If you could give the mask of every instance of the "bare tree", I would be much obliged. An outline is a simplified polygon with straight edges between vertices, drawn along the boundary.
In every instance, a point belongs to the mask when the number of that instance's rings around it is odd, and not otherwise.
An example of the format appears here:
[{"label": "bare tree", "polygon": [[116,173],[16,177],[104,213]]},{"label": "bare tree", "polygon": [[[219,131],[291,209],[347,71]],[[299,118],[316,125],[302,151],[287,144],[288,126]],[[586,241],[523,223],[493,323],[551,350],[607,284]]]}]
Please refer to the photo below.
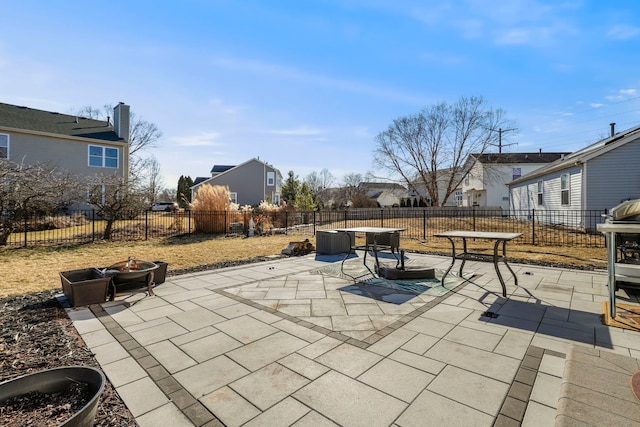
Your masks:
[{"label": "bare tree", "polygon": [[324,189],[329,188],[333,185],[334,181],[334,177],[328,169],[324,168],[319,173],[314,171],[305,177],[304,182],[310,187],[314,194],[317,194]]},{"label": "bare tree", "polygon": [[[454,104],[440,103],[424,109],[419,113],[395,119],[387,130],[377,135],[375,139],[374,163],[396,176],[423,200],[430,199],[435,206],[444,205],[449,197],[458,187],[465,175],[465,162],[469,154],[482,153],[491,145],[496,144],[499,137],[497,129],[511,127],[505,116],[504,110],[492,110],[482,97],[462,97]],[[440,186],[444,186],[444,197],[440,200]]]},{"label": "bare tree", "polygon": [[24,221],[31,212],[50,212],[62,207],[65,202],[78,199],[77,187],[77,180],[73,175],[67,172],[60,172],[44,163],[34,164],[16,163],[5,160],[0,162],[0,221],[0,244],[6,244],[9,235],[23,227]]},{"label": "bare tree", "polygon": [[140,174],[134,182],[135,186],[145,197],[148,204],[152,204],[155,203],[158,196],[164,189],[164,185],[160,166],[157,160],[153,155],[143,160],[143,167],[140,168]]},{"label": "bare tree", "polygon": [[343,176],[343,186],[345,197],[347,201],[353,201],[354,196],[359,193],[358,185],[363,181],[362,174],[358,173],[350,173]]},{"label": "bare tree", "polygon": [[88,187],[88,202],[95,207],[96,216],[106,221],[105,229],[103,233],[103,239],[109,240],[112,234],[114,225],[117,220],[127,219],[135,216],[144,210],[145,203],[143,194],[132,189],[127,180],[115,175],[101,175],[95,177]]}]

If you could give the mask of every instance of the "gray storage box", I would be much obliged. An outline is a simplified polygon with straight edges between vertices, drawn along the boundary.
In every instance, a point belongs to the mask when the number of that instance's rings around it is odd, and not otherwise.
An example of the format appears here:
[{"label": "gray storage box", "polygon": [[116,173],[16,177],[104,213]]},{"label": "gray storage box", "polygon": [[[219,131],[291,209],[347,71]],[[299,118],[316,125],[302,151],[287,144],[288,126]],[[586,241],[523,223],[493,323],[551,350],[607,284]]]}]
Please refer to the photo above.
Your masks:
[{"label": "gray storage box", "polygon": [[96,268],[89,268],[85,269],[67,271],[59,273],[61,278],[63,293],[73,306],[81,306],[93,304],[104,303],[107,299],[108,291],[111,278],[104,275],[101,271]]},{"label": "gray storage box", "polygon": [[316,233],[316,253],[318,254],[333,255],[343,253],[348,253],[355,238],[355,232],[339,232],[335,230],[318,230]]}]

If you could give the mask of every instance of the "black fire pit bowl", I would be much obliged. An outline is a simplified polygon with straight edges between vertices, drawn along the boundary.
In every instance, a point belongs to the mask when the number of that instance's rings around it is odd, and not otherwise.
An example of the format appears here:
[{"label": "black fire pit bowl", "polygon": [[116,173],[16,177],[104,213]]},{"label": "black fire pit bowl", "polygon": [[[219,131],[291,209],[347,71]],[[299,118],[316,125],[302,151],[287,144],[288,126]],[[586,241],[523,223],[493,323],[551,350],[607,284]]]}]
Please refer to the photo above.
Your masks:
[{"label": "black fire pit bowl", "polygon": [[51,393],[60,392],[68,389],[73,382],[80,382],[88,384],[91,397],[87,403],[75,414],[59,427],[93,427],[100,396],[104,388],[106,379],[103,373],[96,368],[83,366],[69,366],[40,371],[19,377],[0,384],[0,407],[5,400],[32,392]]}]

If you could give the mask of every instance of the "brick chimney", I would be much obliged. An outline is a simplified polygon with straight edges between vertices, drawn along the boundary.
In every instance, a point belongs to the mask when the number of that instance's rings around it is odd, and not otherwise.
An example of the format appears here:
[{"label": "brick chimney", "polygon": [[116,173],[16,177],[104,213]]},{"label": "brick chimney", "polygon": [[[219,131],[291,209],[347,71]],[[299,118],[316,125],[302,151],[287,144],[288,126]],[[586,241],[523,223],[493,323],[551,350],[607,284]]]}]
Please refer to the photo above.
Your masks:
[{"label": "brick chimney", "polygon": [[130,132],[130,107],[122,102],[118,102],[120,103],[114,108],[114,118],[113,122],[114,126],[114,130],[117,136],[129,142]]}]

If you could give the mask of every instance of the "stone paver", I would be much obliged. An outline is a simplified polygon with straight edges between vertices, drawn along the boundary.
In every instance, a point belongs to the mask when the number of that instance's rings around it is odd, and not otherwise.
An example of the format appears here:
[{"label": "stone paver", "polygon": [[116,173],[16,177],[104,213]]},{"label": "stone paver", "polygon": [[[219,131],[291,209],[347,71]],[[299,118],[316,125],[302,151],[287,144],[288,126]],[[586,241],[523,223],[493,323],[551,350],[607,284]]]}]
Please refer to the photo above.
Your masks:
[{"label": "stone paver", "polygon": [[[159,425],[186,426],[421,426],[428,425],[504,427],[508,426],[569,425],[639,425],[640,405],[628,390],[629,373],[640,370],[640,362],[628,356],[640,356],[640,333],[607,327],[600,323],[601,302],[607,298],[606,272],[590,272],[512,264],[519,278],[519,288],[507,279],[509,298],[503,298],[491,263],[468,262],[464,271],[480,273],[441,298],[423,294],[389,303],[358,294],[352,281],[321,274],[317,270],[341,261],[341,256],[315,259],[312,255],[168,278],[156,291],[156,298],[139,291],[93,308],[68,309],[69,317],[142,427]],[[446,268],[449,262],[446,257],[406,254],[420,264]],[[499,314],[496,318],[483,315],[487,311]]]}]

